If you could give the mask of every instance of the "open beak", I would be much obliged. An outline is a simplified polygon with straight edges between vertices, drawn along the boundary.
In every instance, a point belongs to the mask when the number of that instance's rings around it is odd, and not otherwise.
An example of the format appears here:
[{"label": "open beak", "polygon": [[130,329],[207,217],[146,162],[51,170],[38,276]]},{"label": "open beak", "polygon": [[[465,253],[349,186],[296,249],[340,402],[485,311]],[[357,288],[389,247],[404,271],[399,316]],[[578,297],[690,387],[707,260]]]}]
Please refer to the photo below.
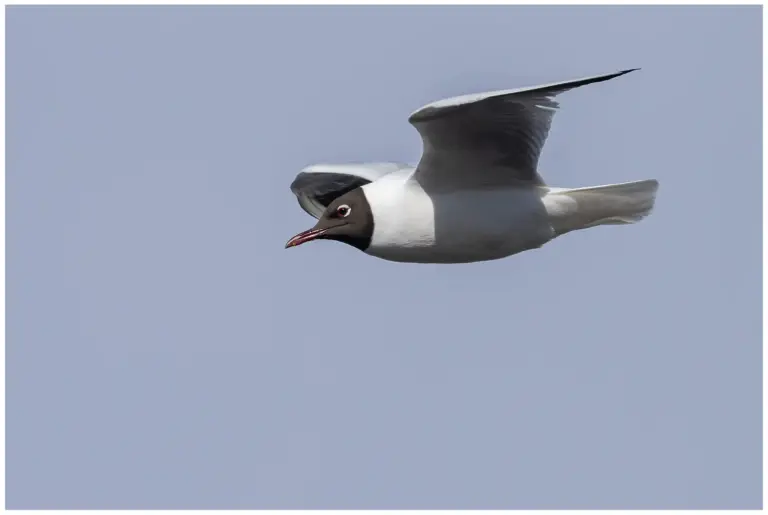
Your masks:
[{"label": "open beak", "polygon": [[319,237],[325,233],[332,228],[313,228],[306,231],[300,233],[290,239],[286,244],[285,248],[294,247],[315,239]]}]

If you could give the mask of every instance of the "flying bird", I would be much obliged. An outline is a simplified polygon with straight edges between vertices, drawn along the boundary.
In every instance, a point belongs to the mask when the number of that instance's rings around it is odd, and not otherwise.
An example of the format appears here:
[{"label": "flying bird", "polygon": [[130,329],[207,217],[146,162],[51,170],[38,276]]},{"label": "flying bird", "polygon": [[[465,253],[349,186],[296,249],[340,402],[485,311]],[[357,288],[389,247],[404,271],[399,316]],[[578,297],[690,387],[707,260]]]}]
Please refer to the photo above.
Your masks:
[{"label": "flying bird", "polygon": [[300,171],[290,187],[302,208],[318,220],[314,227],[289,239],[286,249],[317,239],[333,240],[348,244],[370,255],[390,261],[421,263],[465,263],[499,259],[539,247],[563,234],[596,226],[637,223],[651,212],[659,184],[655,179],[579,188],[548,187],[537,170],[538,161],[557,107],[556,96],[574,88],[612,79],[636,70],[630,69],[615,73],[532,87],[460,96],[431,103],[410,114],[409,120],[423,139],[423,153],[416,167],[398,163],[315,164]]}]

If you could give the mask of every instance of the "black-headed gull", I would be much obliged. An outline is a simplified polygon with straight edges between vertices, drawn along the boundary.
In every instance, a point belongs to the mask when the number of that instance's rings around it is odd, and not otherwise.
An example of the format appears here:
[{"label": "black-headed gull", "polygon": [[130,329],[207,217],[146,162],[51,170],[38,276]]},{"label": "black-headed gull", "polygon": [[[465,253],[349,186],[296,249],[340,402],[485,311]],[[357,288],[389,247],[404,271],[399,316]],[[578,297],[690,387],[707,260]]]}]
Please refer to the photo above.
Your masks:
[{"label": "black-headed gull", "polygon": [[648,215],[653,208],[658,185],[656,179],[573,189],[547,186],[537,171],[538,160],[558,104],[554,99],[556,95],[577,87],[618,77],[635,70],[625,70],[617,73],[533,87],[461,96],[432,103],[417,110],[408,119],[423,138],[423,152],[417,167],[394,163],[312,165],[301,171],[290,186],[301,207],[319,221],[314,227],[291,238],[285,247],[292,247],[316,239],[336,240],[353,246],[373,256],[392,261],[424,263],[463,263],[498,259],[539,247],[564,233],[601,225],[635,223]]}]

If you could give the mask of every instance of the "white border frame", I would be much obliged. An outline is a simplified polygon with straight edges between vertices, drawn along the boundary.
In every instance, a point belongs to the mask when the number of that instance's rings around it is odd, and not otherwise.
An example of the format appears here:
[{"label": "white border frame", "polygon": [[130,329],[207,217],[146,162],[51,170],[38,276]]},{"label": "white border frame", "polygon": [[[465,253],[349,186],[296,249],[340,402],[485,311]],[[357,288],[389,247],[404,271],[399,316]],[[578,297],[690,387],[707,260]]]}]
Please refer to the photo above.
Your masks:
[{"label": "white border frame", "polygon": [[[480,2],[423,0],[419,1],[405,0],[390,0],[386,2],[335,0],[324,1],[308,0],[253,2],[232,0],[222,3],[229,5],[280,5],[284,4],[299,5],[412,5],[472,5],[478,3],[485,5],[618,5],[733,5],[729,2],[679,0],[675,2],[656,0],[647,0],[643,2],[612,2],[596,0],[575,1],[571,0],[556,0],[544,1],[526,0],[515,2],[508,2],[497,0],[484,0]],[[0,385],[2,408],[0,430],[0,453],[5,463],[5,297],[5,162],[4,158],[2,169],[2,182],[0,186],[1,217],[0,235],[2,242],[0,262],[3,266],[1,282],[3,295],[0,304],[0,324],[3,328],[0,361],[2,365],[3,380]],[[167,0],[163,2],[144,0],[137,0],[123,4],[113,4],[109,2],[84,1],[70,3],[56,0],[23,2],[5,2],[3,6],[26,5],[220,5],[214,2]],[[0,16],[3,35],[0,50],[0,62],[2,70],[2,100],[0,106],[5,128],[5,8]],[[336,513],[332,510],[263,510],[263,512],[278,515],[289,513]],[[427,513],[448,512],[448,510],[402,510],[381,510],[377,513],[405,513],[420,515]],[[5,465],[0,472],[0,505],[5,512]],[[765,299],[767,281],[763,272],[763,335],[765,335],[768,308]],[[765,130],[765,92],[763,98],[763,150],[768,146],[768,137]],[[768,46],[763,36],[763,83],[765,89],[766,79],[765,57]],[[765,452],[763,452],[763,510],[766,498]],[[165,513],[159,510],[120,510],[120,513]],[[768,183],[765,179],[765,163],[763,163],[763,200],[768,196]],[[766,397],[765,367],[766,359],[763,350],[763,403]],[[555,513],[555,510],[516,510],[520,512],[540,514]],[[674,510],[632,510],[632,513],[666,513]],[[763,201],[763,229],[768,225],[768,209]],[[764,5],[764,1],[745,1],[737,5]],[[765,262],[768,245],[763,237],[763,262]],[[83,510],[84,513],[101,513],[113,510]],[[80,513],[76,510],[57,510],[57,513]],[[3,137],[0,146],[5,158],[5,137]],[[763,436],[766,432],[765,420],[765,409],[763,409]],[[30,514],[43,513],[43,510],[24,510]],[[589,513],[589,510],[568,510],[573,513]],[[350,514],[360,513],[366,510],[345,510]],[[614,513],[627,510],[600,510],[606,513]],[[483,511],[482,513],[506,513],[508,511]],[[763,27],[765,27],[766,15],[763,8]],[[707,510],[715,512],[727,510]],[[188,512],[194,510],[178,510]]]}]

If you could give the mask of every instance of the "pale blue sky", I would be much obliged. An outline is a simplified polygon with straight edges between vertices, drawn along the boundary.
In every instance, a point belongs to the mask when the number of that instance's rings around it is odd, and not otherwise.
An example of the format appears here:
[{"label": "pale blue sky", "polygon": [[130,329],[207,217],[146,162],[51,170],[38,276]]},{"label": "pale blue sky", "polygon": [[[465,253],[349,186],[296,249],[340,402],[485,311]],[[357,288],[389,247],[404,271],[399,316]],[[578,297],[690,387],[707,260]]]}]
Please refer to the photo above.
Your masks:
[{"label": "pale blue sky", "polygon": [[[761,506],[761,107],[761,12],[759,7],[235,8],[13,8],[7,9],[7,502],[9,508],[756,508]],[[388,263],[332,241],[283,250],[286,239],[313,224],[287,189],[296,172],[309,163],[369,160],[418,161],[422,143],[406,116],[421,105],[447,96],[577,78],[631,67],[642,71],[564,94],[539,166],[553,186],[584,186],[657,177],[661,184],[655,213],[639,225],[590,229],[562,237],[540,249],[496,262],[437,266]]]}]

